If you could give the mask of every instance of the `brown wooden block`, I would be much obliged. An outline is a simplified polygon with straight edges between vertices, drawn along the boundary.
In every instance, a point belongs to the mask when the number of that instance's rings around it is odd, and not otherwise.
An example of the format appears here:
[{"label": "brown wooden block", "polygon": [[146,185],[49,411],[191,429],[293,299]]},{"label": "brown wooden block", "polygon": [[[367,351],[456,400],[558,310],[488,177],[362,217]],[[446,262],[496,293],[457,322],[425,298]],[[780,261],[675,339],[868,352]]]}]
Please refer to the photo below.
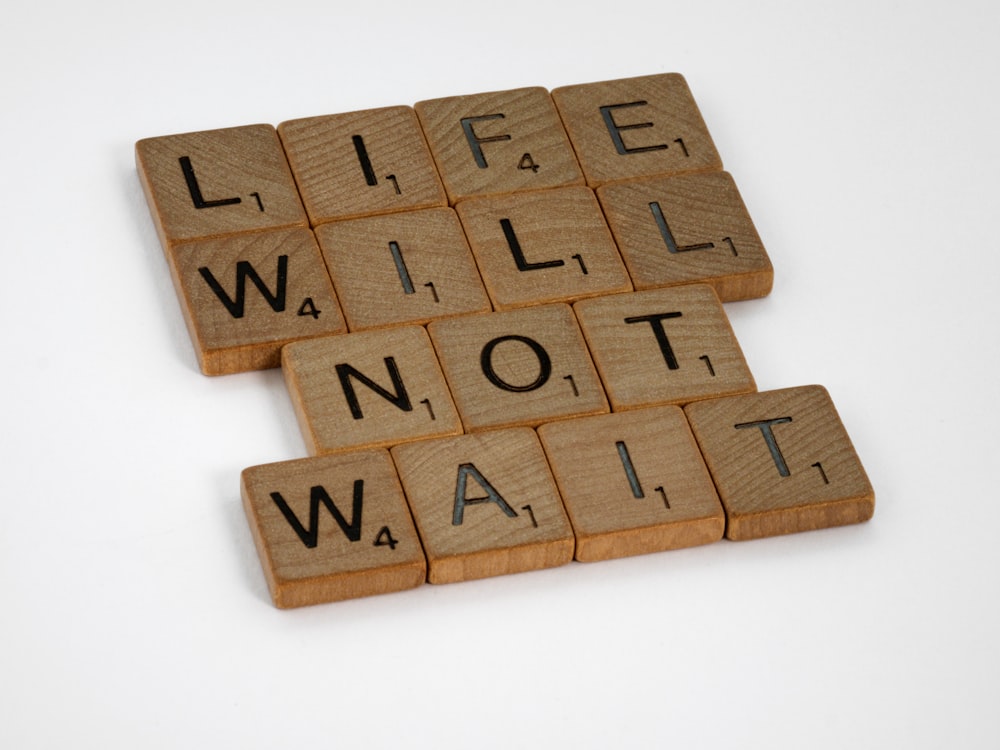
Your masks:
[{"label": "brown wooden block", "polygon": [[574,304],[574,308],[605,387],[613,410],[619,411],[661,404],[682,404],[703,399],[756,391],[755,383],[723,307],[711,287],[701,284],[646,291],[580,301]]},{"label": "brown wooden block", "polygon": [[467,197],[584,184],[583,176],[563,126],[547,91],[539,86],[511,90],[450,97],[417,102],[415,108],[452,205]]},{"label": "brown wooden block", "polygon": [[282,609],[416,588],[426,581],[426,561],[389,452],[382,450],[302,459],[246,468],[241,475],[241,496],[273,602]]},{"label": "brown wooden block", "polygon": [[524,427],[402,445],[391,450],[427,556],[429,583],[447,583],[559,566],[573,560],[574,537],[535,431]]},{"label": "brown wooden block", "polygon": [[826,389],[821,386],[803,386],[690,404],[685,410],[715,483],[727,515],[727,537],[736,540],[750,539],[862,522],[870,519],[874,511],[874,491]]},{"label": "brown wooden block", "polygon": [[187,325],[203,372],[209,376],[280,366],[281,347],[295,340],[346,332],[346,326],[318,247],[311,231],[302,228],[243,234],[177,244],[167,248],[166,252]]},{"label": "brown wooden block", "polygon": [[595,187],[611,182],[648,176],[722,169],[722,162],[696,103],[684,78],[678,74],[657,74],[645,76],[561,87],[552,91],[552,97],[562,118],[589,185]]},{"label": "brown wooden block", "polygon": [[678,406],[665,406],[620,413],[587,417],[543,425],[537,429],[576,536],[576,559],[583,562],[596,561],[711,543],[721,539],[725,529],[725,517],[714,486],[683,412]]},{"label": "brown wooden block", "polygon": [[335,222],[319,226],[315,231],[338,292],[350,330],[357,330],[409,323],[422,324],[434,319],[466,313],[491,311],[491,305],[457,215],[450,207],[424,210]]},{"label": "brown wooden block", "polygon": [[308,448],[313,455],[370,447],[385,447],[406,441],[462,433],[462,426],[426,331],[420,325],[347,334],[293,343],[282,349],[282,365],[288,390]]},{"label": "brown wooden block", "polygon": [[138,173],[163,247],[178,242],[237,233],[309,225],[275,129],[271,125],[261,124],[142,139],[135,146]]},{"label": "brown wooden block", "polygon": [[571,309],[564,303],[435,321],[429,324],[428,329],[464,425],[468,431],[523,425],[536,426],[547,421],[609,411],[605,394]]},{"label": "brown wooden block", "polygon": [[278,131],[313,226],[333,220],[406,210],[447,205],[447,199],[413,108],[404,106],[384,108],[290,120],[279,124]]},{"label": "brown wooden block", "polygon": [[488,291],[496,309],[506,309],[560,301],[566,302],[588,297],[632,290],[632,285],[595,196],[588,187],[576,186],[462,201],[456,208],[467,234]]},{"label": "brown wooden block", "polygon": [[723,302],[762,297],[771,292],[774,269],[732,177],[726,171],[663,178],[652,178],[610,185],[598,189],[597,194],[636,289],[646,289],[695,282],[711,283]]}]

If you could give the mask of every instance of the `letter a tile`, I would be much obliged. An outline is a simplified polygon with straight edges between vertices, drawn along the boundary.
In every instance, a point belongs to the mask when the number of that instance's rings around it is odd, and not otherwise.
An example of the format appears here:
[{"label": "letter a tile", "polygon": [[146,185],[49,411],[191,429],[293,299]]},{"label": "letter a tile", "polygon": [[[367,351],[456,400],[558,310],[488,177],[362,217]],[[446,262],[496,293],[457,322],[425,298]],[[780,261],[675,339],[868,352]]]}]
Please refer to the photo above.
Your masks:
[{"label": "letter a tile", "polygon": [[552,567],[572,561],[575,539],[536,433],[528,428],[516,428],[407,444],[391,450],[427,556],[429,583],[448,583]]},{"label": "letter a tile", "polygon": [[245,510],[274,604],[282,609],[404,590],[419,586],[427,579],[425,558],[393,464],[387,451],[381,450],[293,460],[247,468],[241,475],[241,493]]},{"label": "letter a tile", "polygon": [[698,402],[684,408],[716,485],[727,516],[727,538],[743,540],[862,522],[874,515],[874,491],[826,389],[821,386],[805,386]]},{"label": "letter a tile", "polygon": [[397,328],[352,333],[291,343],[282,350],[282,366],[289,393],[309,451],[314,455],[371,447],[385,447],[412,440],[462,433],[462,425],[426,332],[421,326],[405,326]]},{"label": "letter a tile", "polygon": [[714,486],[681,408],[674,405],[544,424],[538,430],[576,535],[576,560],[596,561],[711,543],[722,538],[726,520]]},{"label": "letter a tile", "polygon": [[212,375],[279,367],[282,345],[298,340],[346,332],[347,328],[314,237],[307,228],[243,234],[179,244],[167,248],[166,253],[191,337],[203,372]]}]

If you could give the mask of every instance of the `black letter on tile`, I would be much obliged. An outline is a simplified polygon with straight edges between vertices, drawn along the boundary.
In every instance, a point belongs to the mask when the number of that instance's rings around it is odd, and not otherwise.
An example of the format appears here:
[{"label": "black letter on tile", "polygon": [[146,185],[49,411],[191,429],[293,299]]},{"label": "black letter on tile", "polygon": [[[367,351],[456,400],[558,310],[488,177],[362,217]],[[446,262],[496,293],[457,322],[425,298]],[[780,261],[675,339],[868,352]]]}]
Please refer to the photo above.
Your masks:
[{"label": "black letter on tile", "polygon": [[790,471],[778,446],[772,429],[773,425],[792,422],[792,417],[783,417],[775,419],[744,423],[734,425],[735,429],[759,428],[771,454],[773,460],[780,476],[785,477],[790,476]]},{"label": "black letter on tile", "polygon": [[283,312],[285,308],[286,287],[288,267],[288,255],[280,255],[278,259],[276,291],[272,294],[251,263],[245,260],[238,261],[236,265],[236,295],[234,300],[230,297],[207,267],[200,267],[198,270],[202,277],[234,318],[243,318],[245,309],[246,282],[248,277],[275,312]]},{"label": "black letter on tile", "polygon": [[241,203],[241,198],[239,197],[211,200],[205,200],[203,196],[192,166],[189,156],[183,156],[179,158],[180,165],[184,176],[193,202],[196,209],[210,208]]},{"label": "black letter on tile", "polygon": [[564,265],[564,261],[560,259],[530,263],[526,261],[523,251],[509,219],[504,217],[500,222],[502,229],[516,264],[518,271],[526,271],[546,268],[559,267]]},{"label": "black letter on tile", "polygon": [[630,148],[626,147],[621,136],[621,131],[626,130],[647,128],[653,126],[652,122],[647,122],[624,125],[619,125],[613,120],[612,109],[647,105],[646,101],[642,100],[633,102],[601,106],[600,110],[606,126],[617,151],[621,155],[668,149],[668,144],[659,144],[647,146]]},{"label": "black letter on tile", "polygon": [[[507,517],[517,517],[517,514],[474,465],[470,463],[464,463],[459,465],[452,522],[454,526],[462,525],[465,506],[490,502],[496,503]],[[487,493],[485,497],[473,498],[466,498],[466,492],[467,480],[470,475]]]},{"label": "black letter on tile", "polygon": [[[545,349],[537,342],[530,338],[518,335],[508,335],[495,338],[490,341],[483,347],[480,358],[482,370],[490,382],[500,389],[512,392],[525,392],[534,390],[543,386],[550,377],[552,370],[551,360]],[[501,379],[496,373],[492,364],[493,351],[497,345],[505,341],[520,341],[532,349],[539,361],[539,375],[534,381],[526,385],[513,385]]]},{"label": "black letter on tile", "polygon": [[352,141],[358,157],[367,185],[372,186],[377,186],[377,179],[367,152],[362,136],[358,135],[352,135]]},{"label": "black letter on tile", "polygon": [[360,540],[363,502],[363,479],[356,479],[353,488],[353,502],[351,523],[347,522],[343,515],[322,486],[311,487],[310,496],[309,521],[308,529],[303,525],[279,492],[270,493],[271,498],[307,548],[315,548],[318,544],[318,535],[319,507],[321,503],[333,517],[349,541],[356,542]]},{"label": "black letter on tile", "polygon": [[663,326],[662,320],[683,316],[681,311],[624,318],[624,322],[628,324],[642,322],[648,322],[651,326],[668,368],[673,371],[679,369],[679,365]]},{"label": "black letter on tile", "polygon": [[711,242],[682,246],[678,246],[676,242],[673,234],[667,223],[664,215],[659,203],[654,201],[648,204],[656,222],[658,228],[670,254],[708,249],[712,249],[716,246]]},{"label": "black letter on tile", "polygon": [[503,119],[504,115],[500,113],[487,115],[461,118],[461,124],[471,149],[477,166],[482,169],[487,168],[488,164],[485,158],[480,144],[489,142],[506,141],[511,139],[510,135],[506,134],[482,138],[478,137],[473,129],[473,123],[478,121],[498,119]]},{"label": "black letter on tile", "polygon": [[412,411],[413,408],[393,357],[386,357],[384,360],[395,391],[394,393],[384,388],[347,363],[337,364],[335,368],[353,417],[356,421],[363,418],[363,413],[352,383],[351,378],[355,378],[403,411]]}]

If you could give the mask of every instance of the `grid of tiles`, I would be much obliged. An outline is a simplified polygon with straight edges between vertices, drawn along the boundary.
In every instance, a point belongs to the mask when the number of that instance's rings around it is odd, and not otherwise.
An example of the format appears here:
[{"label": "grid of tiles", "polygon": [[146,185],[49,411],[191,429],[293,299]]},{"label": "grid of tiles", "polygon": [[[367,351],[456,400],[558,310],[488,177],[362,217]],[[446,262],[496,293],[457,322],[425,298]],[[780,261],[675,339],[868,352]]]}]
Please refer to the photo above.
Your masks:
[{"label": "grid of tiles", "polygon": [[770,294],[774,274],[765,248],[682,75],[654,75],[546,89],[537,87],[442,98],[401,106],[145,139],[136,144],[137,167],[203,373],[214,375],[281,366],[311,457],[247,468],[240,479],[244,505],[275,605],[291,607],[583,561],[603,560],[731,539],[749,539],[868,520],[874,509],[874,493],[826,390],[816,385],[759,393],[723,304]]}]

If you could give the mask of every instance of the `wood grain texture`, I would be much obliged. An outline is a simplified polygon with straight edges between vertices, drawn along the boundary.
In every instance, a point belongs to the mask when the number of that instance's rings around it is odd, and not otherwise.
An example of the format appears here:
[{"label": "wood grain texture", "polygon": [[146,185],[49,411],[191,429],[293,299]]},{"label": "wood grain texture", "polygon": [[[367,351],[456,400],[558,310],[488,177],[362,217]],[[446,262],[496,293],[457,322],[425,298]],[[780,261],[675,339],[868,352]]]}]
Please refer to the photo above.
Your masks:
[{"label": "wood grain texture", "polygon": [[755,391],[756,385],[721,302],[709,285],[698,284],[583,300],[573,306],[614,411],[664,404],[683,404],[699,400]]},{"label": "wood grain texture", "polygon": [[712,481],[682,410],[673,405],[546,424],[537,429],[576,536],[576,560],[590,562],[711,543],[721,539],[725,529],[725,516]]},{"label": "wood grain texture", "polygon": [[275,129],[271,125],[260,124],[150,138],[137,141],[135,149],[137,169],[162,245],[166,248],[175,243],[236,233],[299,226],[308,227],[308,221]]},{"label": "wood grain texture", "polygon": [[166,251],[174,283],[202,372],[209,376],[280,367],[281,347],[293,341],[346,332],[347,328],[315,239],[307,228],[241,234],[168,246]]},{"label": "wood grain texture", "polygon": [[632,290],[631,282],[595,196],[588,187],[579,186],[461,201],[456,207],[495,309],[501,310],[555,302],[568,302],[583,298]]},{"label": "wood grain texture", "polygon": [[353,333],[292,343],[282,349],[282,368],[291,399],[308,449],[312,455],[375,447],[386,447],[407,441],[462,433],[462,425],[426,332],[420,325]]},{"label": "wood grain texture", "polygon": [[652,178],[609,185],[598,189],[597,194],[636,290],[699,282],[711,284],[723,302],[763,297],[770,293],[773,282],[773,267],[732,176],[726,172]]},{"label": "wood grain texture", "polygon": [[568,138],[547,90],[540,87],[527,87],[512,90],[453,96],[416,102],[415,108],[451,203],[470,197],[584,184],[583,176]]},{"label": "wood grain texture", "polygon": [[712,475],[727,515],[727,537],[738,541],[862,522],[870,519],[874,511],[874,491],[827,390],[815,384],[697,403],[684,408]]},{"label": "wood grain texture", "polygon": [[277,128],[313,227],[331,220],[447,205],[447,198],[413,109],[405,105],[298,119],[281,123]]},{"label": "wood grain texture", "polygon": [[387,451],[369,451],[275,463],[247,468],[241,474],[241,497],[272,599],[277,607],[289,608],[404,590],[419,586],[426,581],[426,561],[392,461]]},{"label": "wood grain texture", "polygon": [[604,391],[570,307],[562,303],[516,310],[435,321],[427,326],[464,425],[468,431],[523,425],[534,426],[552,420],[609,411]]},{"label": "wood grain texture", "polygon": [[574,536],[535,432],[525,427],[401,445],[391,450],[427,556],[429,583],[448,583],[522,572],[566,564],[573,559]]},{"label": "wood grain texture", "polygon": [[451,208],[434,208],[330,223],[316,228],[315,232],[338,293],[351,331],[415,323],[424,324],[434,319],[467,313],[491,311],[491,305],[458,217]]},{"label": "wood grain texture", "polygon": [[552,95],[571,140],[589,185],[595,187],[611,182],[648,176],[722,169],[722,161],[685,79],[679,74],[669,73],[567,86],[553,89]]}]

